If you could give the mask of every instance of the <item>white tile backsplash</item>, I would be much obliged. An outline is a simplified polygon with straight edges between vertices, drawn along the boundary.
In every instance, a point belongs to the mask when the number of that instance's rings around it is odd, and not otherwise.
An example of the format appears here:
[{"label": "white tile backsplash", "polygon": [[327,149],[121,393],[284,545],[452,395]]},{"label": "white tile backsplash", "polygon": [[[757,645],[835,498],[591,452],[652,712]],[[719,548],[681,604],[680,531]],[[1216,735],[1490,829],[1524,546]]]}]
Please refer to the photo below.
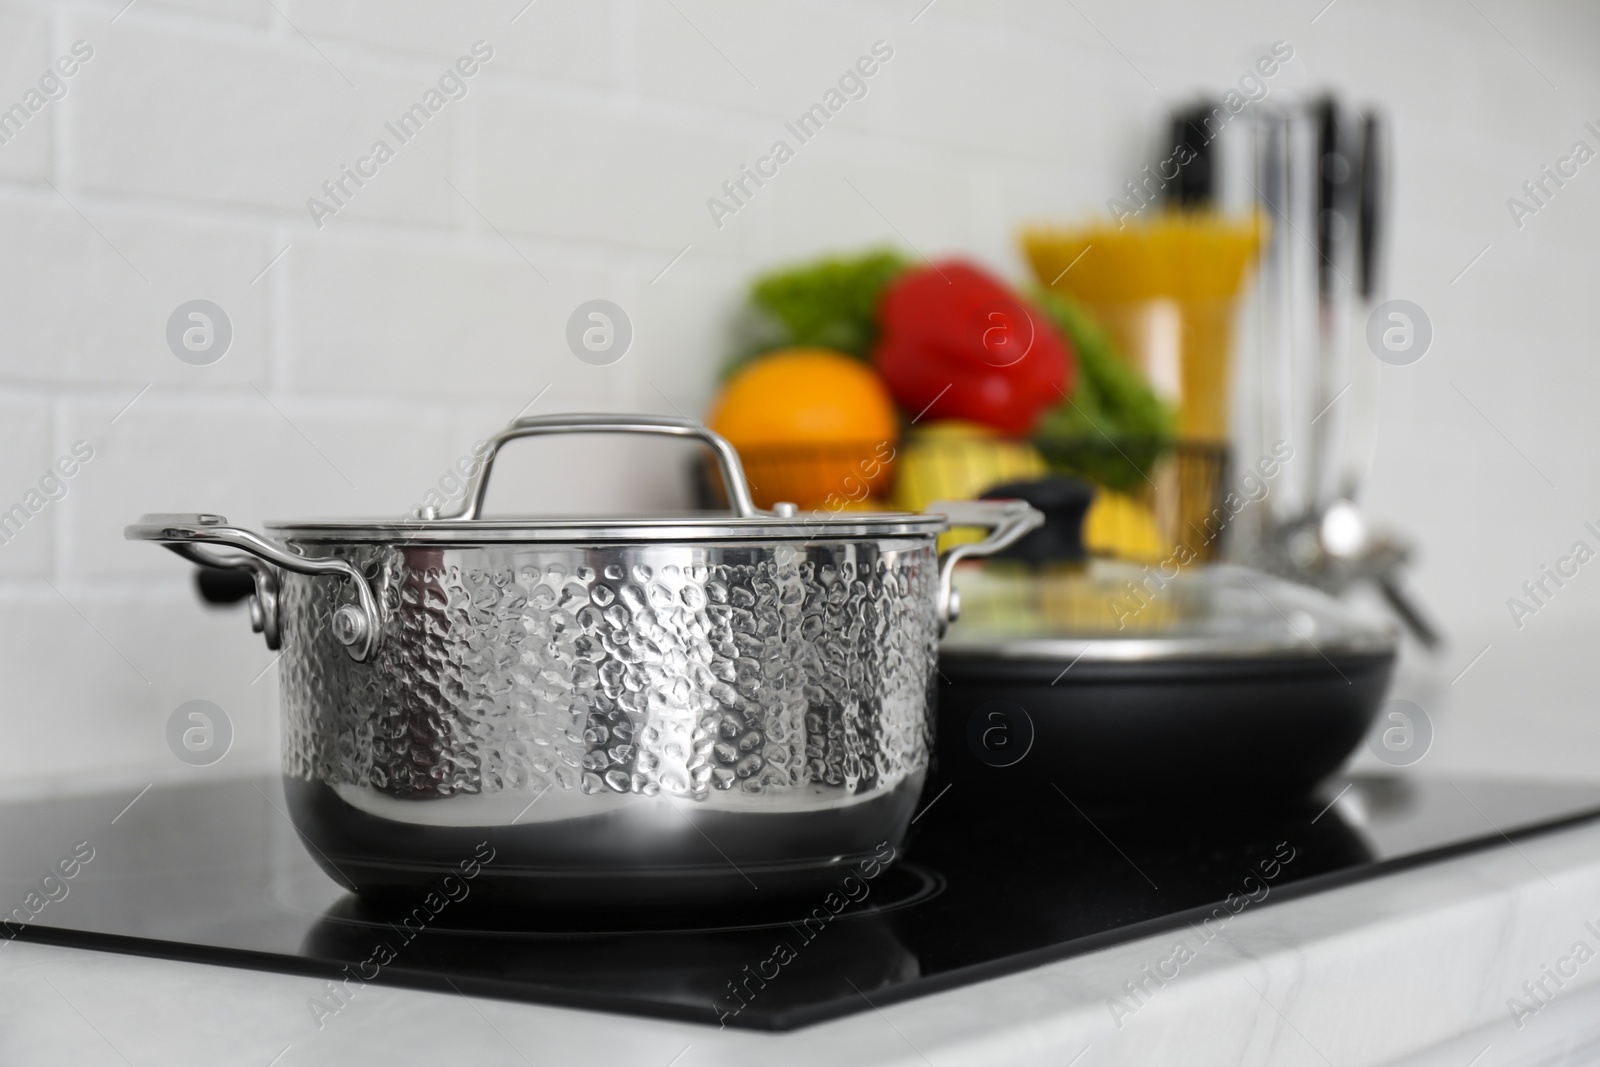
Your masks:
[{"label": "white tile backsplash", "polygon": [[[107,389],[127,398],[150,382],[205,388],[239,384],[268,375],[268,303],[266,285],[250,283],[273,255],[262,228],[236,220],[209,218],[167,208],[155,209],[96,194],[45,188],[40,192],[0,193],[0,226],[6,254],[0,257],[0,321],[4,321],[6,342],[0,349],[0,381]],[[166,341],[167,320],[182,303],[205,298],[224,308],[232,324],[232,340],[225,357],[212,365],[198,368],[175,359]]]},{"label": "white tile backsplash", "polygon": [[[51,23],[45,13],[27,6],[10,4],[0,6],[0,135],[6,139],[0,146],[0,177],[38,181],[49,176],[61,98],[46,103],[41,78],[52,95],[71,94],[76,79],[63,79],[53,67],[58,54],[52,50]],[[29,101],[29,93],[37,94]],[[20,105],[26,110],[14,110]]]},{"label": "white tile backsplash", "polygon": [[[0,579],[8,577],[28,578],[52,572],[55,559],[54,549],[61,500],[49,500],[39,483],[48,474],[56,474],[50,406],[41,400],[0,401],[0,455],[5,457],[5,468],[0,474]],[[68,496],[72,491],[74,479],[59,479]],[[55,486],[53,481],[46,484],[45,490]]]},{"label": "white tile backsplash", "polygon": [[[418,398],[469,397],[506,392],[532,397],[549,377],[540,373],[533,338],[564,324],[546,321],[555,311],[546,293],[554,284],[539,277],[537,263],[548,256],[538,242],[523,238],[514,250],[492,235],[468,249],[419,246],[388,236],[347,238],[332,235],[291,251],[279,282],[288,289],[287,379],[292,389],[353,395],[407,394]],[[572,282],[547,263],[547,271]]]}]

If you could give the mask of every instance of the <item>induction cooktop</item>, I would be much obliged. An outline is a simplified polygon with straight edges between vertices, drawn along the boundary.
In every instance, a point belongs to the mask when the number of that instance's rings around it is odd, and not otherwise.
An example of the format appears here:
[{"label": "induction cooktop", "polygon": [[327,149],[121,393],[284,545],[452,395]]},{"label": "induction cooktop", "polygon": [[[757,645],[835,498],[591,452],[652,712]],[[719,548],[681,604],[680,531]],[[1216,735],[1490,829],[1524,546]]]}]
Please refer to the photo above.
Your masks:
[{"label": "induction cooktop", "polygon": [[952,789],[928,797],[893,865],[872,868],[812,904],[662,921],[636,917],[573,920],[558,914],[482,913],[464,889],[448,897],[370,905],[345,892],[316,867],[294,834],[277,778],[229,779],[0,805],[0,937],[330,978],[322,1010],[335,1015],[365,981],[758,1029],[783,1030],[1004,974],[1180,926],[1205,941],[1234,915],[1306,894],[1600,817],[1600,787],[1394,777],[1359,777],[1331,783],[1321,795],[1300,802],[1115,812],[1081,808],[1059,789],[1001,805],[982,805]]}]

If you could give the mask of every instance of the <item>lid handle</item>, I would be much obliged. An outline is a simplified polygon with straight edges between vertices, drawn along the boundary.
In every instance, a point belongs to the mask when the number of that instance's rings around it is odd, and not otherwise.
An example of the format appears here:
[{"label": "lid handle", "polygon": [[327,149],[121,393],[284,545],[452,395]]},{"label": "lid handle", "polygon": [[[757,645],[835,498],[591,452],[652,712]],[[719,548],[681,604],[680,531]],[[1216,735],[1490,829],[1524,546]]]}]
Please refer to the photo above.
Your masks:
[{"label": "lid handle", "polygon": [[574,413],[526,417],[515,420],[488,440],[482,461],[468,483],[461,507],[456,513],[438,517],[453,520],[475,520],[480,518],[492,465],[501,446],[516,438],[556,434],[608,433],[652,434],[698,439],[708,446],[716,456],[733,510],[741,519],[760,515],[751,498],[739,454],[728,441],[702,424],[691,419],[653,416]]}]

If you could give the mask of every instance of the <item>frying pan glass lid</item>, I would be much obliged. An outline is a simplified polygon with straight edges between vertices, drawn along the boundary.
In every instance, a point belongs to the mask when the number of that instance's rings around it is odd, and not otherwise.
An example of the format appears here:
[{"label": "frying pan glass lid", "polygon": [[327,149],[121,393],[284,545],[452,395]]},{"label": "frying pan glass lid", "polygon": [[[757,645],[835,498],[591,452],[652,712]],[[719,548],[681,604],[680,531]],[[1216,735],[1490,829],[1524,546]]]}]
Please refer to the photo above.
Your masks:
[{"label": "frying pan glass lid", "polygon": [[1398,639],[1393,627],[1313,588],[1241,567],[1211,564],[1169,573],[1153,566],[1098,560],[1087,563],[1034,566],[1004,561],[956,569],[955,584],[960,594],[961,614],[943,639],[940,654],[946,658],[1062,661],[1147,661],[1206,658],[1295,658],[1393,654]]}]

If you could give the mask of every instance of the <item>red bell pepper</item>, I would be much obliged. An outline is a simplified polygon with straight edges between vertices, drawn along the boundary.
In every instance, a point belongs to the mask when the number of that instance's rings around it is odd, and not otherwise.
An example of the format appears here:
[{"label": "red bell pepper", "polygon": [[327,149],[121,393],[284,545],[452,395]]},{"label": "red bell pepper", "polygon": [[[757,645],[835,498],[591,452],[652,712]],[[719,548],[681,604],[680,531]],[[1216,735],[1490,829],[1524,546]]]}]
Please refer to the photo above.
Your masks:
[{"label": "red bell pepper", "polygon": [[1075,356],[1049,319],[983,270],[962,261],[948,261],[904,273],[885,293],[879,309],[879,339],[872,358],[897,402],[915,418],[971,420],[1015,436],[1030,432],[1040,415],[1072,390]]}]

